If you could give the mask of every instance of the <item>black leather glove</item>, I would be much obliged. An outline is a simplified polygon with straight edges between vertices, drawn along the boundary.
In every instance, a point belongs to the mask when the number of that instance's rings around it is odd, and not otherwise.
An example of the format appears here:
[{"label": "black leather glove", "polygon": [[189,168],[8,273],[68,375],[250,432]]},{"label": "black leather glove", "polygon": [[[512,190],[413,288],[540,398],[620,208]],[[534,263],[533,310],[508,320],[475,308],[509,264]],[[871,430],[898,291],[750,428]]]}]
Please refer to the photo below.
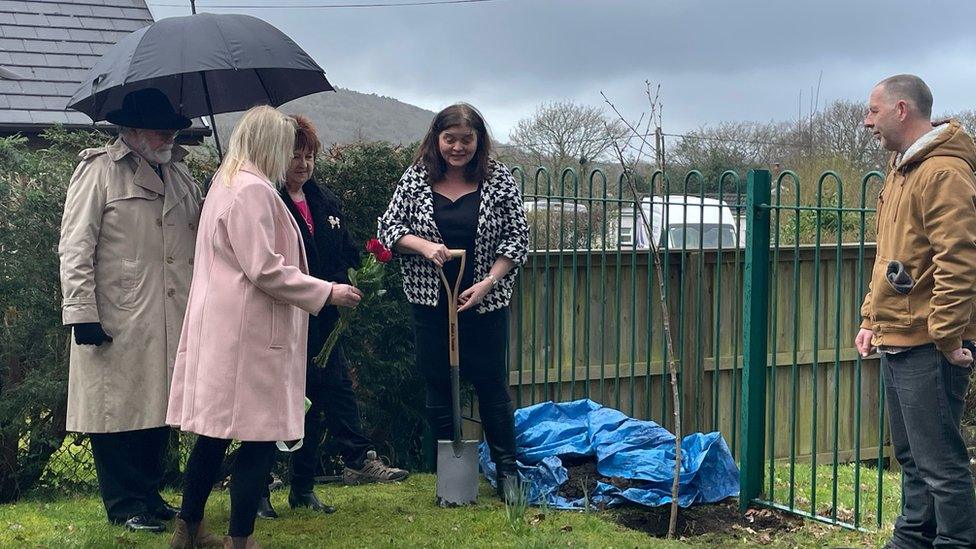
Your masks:
[{"label": "black leather glove", "polygon": [[104,331],[100,323],[95,322],[93,323],[81,323],[72,325],[75,342],[80,345],[92,345],[99,346],[104,343],[109,343],[113,342],[113,338]]}]

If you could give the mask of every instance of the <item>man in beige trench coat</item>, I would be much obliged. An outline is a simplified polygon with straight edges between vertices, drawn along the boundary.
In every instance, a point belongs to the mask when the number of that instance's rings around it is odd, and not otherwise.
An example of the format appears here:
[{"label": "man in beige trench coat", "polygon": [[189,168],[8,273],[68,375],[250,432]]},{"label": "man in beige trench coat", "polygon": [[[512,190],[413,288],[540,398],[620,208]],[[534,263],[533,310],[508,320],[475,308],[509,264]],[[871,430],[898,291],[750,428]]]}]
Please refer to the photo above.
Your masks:
[{"label": "man in beige trench coat", "polygon": [[89,434],[102,498],[110,522],[135,530],[161,532],[177,512],[158,495],[163,473],[162,460],[170,432],[166,419],[169,387],[191,279],[196,232],[201,202],[200,190],[182,160],[187,152],[173,143],[177,132],[190,126],[190,120],[175,113],[168,99],[157,89],[144,89],[126,95],[121,109],[109,113],[106,120],[120,127],[120,135],[106,146],[83,151],[67,191],[58,250],[63,297],[63,324],[72,327],[68,392],[67,430]]}]

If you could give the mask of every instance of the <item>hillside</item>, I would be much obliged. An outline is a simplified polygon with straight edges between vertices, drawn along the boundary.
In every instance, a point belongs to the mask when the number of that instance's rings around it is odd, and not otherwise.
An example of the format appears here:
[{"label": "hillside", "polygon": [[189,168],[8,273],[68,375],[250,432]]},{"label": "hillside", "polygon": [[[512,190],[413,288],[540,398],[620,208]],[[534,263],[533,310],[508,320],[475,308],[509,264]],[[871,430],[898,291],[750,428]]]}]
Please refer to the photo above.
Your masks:
[{"label": "hillside", "polygon": [[[423,137],[435,113],[394,99],[373,94],[368,94],[340,88],[335,92],[320,93],[297,99],[282,106],[283,112],[290,114],[304,114],[310,118],[318,131],[323,146],[327,147],[334,143],[349,143],[361,140],[409,144]],[[242,113],[230,113],[216,116],[220,137],[225,147],[234,126]]]}]

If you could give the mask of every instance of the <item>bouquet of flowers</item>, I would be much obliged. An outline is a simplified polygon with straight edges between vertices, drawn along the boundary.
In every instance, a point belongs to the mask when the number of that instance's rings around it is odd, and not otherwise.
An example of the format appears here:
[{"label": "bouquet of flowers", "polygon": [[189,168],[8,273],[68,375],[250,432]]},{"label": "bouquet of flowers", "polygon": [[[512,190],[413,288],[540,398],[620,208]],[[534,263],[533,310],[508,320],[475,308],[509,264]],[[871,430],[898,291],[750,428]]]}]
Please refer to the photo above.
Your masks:
[{"label": "bouquet of flowers", "polygon": [[326,341],[321,351],[313,360],[316,365],[320,367],[325,366],[340,336],[356,317],[358,311],[374,299],[383,296],[386,292],[382,283],[386,263],[390,261],[393,256],[391,251],[383,246],[379,239],[373,238],[366,243],[365,248],[367,253],[359,269],[348,269],[349,283],[357,288],[364,294],[358,307],[353,309],[339,307],[339,319]]}]

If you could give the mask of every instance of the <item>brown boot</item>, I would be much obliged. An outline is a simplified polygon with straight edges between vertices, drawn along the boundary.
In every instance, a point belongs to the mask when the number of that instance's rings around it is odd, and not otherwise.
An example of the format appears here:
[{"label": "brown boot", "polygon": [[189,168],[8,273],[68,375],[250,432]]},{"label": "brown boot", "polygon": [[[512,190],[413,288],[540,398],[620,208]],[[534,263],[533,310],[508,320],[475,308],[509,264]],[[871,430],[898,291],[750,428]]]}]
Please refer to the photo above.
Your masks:
[{"label": "brown boot", "polygon": [[169,547],[175,549],[194,549],[194,541],[190,533],[190,528],[187,522],[181,518],[177,517],[174,524],[174,532],[170,542]]},{"label": "brown boot", "polygon": [[252,535],[245,538],[225,536],[223,539],[223,545],[224,549],[260,549],[260,547]]},{"label": "brown boot", "polygon": [[209,531],[206,524],[206,519],[203,519],[197,527],[195,538],[195,548],[207,548],[211,549],[224,547],[221,539]]},{"label": "brown boot", "polygon": [[198,523],[189,523],[181,518],[177,517],[175,521],[173,537],[170,542],[170,547],[176,549],[213,548],[218,548],[223,546],[222,541],[208,531],[204,520]]},{"label": "brown boot", "polygon": [[386,458],[379,457],[375,451],[369,450],[366,455],[362,465],[358,470],[347,466],[343,471],[343,483],[347,485],[356,485],[375,482],[380,483],[389,483],[403,480],[410,474],[407,470],[396,468],[389,465],[385,462]]}]

